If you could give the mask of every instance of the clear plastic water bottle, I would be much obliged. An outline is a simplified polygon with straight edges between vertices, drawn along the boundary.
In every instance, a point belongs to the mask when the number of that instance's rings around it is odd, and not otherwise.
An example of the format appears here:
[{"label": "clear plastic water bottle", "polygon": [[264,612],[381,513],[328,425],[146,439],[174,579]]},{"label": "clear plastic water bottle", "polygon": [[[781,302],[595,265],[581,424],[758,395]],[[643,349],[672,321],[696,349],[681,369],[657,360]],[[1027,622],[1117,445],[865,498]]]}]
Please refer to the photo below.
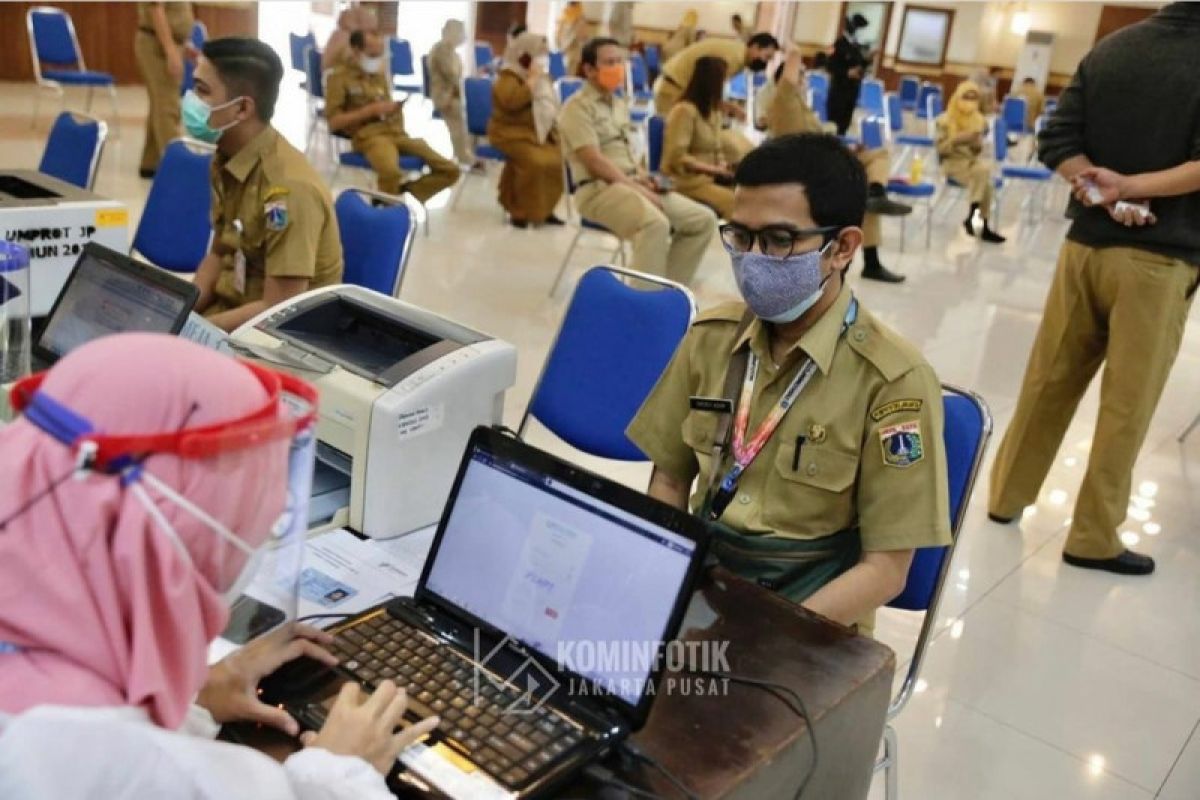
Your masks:
[{"label": "clear plastic water bottle", "polygon": [[14,243],[0,241],[0,383],[7,383],[29,374],[31,367],[31,327],[29,297],[29,254],[27,249]]}]

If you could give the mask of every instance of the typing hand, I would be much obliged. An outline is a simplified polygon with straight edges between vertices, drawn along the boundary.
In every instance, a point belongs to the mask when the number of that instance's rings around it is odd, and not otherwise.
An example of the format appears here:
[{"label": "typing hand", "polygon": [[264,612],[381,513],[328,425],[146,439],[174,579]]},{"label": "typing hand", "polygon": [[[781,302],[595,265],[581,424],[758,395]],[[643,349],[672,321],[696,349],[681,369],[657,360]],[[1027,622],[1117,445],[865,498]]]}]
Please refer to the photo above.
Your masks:
[{"label": "typing hand", "polygon": [[440,720],[436,717],[427,718],[396,733],[396,728],[401,724],[407,705],[407,694],[390,680],[383,680],[372,695],[366,695],[356,682],[348,682],[343,685],[326,721],[320,732],[307,732],[300,738],[305,746],[322,748],[334,754],[356,756],[364,759],[384,775],[388,773],[401,751],[437,727]]},{"label": "typing hand", "polygon": [[[1102,167],[1088,167],[1076,174],[1072,180],[1073,191],[1077,200],[1086,206],[1101,205],[1110,205],[1123,198],[1126,179],[1124,175]],[[1098,195],[1089,198],[1089,189],[1094,186]]]},{"label": "typing hand", "polygon": [[284,710],[261,702],[257,695],[257,686],[261,680],[284,664],[304,655],[330,666],[337,665],[337,660],[325,647],[333,642],[333,636],[310,625],[296,624],[284,626],[252,641],[211,667],[207,681],[197,697],[197,704],[207,709],[218,723],[245,721],[262,723],[294,736],[299,732],[298,723]]}]

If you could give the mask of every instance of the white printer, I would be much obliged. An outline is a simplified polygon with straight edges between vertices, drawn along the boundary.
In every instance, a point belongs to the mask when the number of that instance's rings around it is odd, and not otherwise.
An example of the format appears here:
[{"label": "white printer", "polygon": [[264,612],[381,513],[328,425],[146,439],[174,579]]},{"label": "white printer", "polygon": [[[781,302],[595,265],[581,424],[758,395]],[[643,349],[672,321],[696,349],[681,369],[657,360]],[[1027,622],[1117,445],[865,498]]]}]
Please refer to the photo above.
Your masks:
[{"label": "white printer", "polygon": [[471,430],[478,425],[500,423],[505,391],[515,383],[516,348],[407,303],[361,287],[341,284],[307,292],[246,322],[226,342],[235,353],[293,373],[314,384],[319,391],[318,452],[309,527],[346,526],[372,538],[390,538],[427,526],[438,521]]}]

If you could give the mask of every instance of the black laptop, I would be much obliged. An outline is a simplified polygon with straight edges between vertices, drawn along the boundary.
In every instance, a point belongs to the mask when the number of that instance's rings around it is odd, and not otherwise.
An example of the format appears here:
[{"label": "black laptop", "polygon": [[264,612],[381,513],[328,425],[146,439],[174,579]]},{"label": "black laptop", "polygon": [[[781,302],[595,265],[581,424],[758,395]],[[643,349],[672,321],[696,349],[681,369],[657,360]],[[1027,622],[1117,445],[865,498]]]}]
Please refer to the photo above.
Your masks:
[{"label": "black laptop", "polygon": [[388,677],[407,689],[412,719],[438,714],[442,725],[429,739],[406,750],[390,780],[408,788],[424,785],[431,797],[530,797],[544,794],[644,724],[653,701],[665,644],[675,639],[705,557],[706,535],[700,521],[631,489],[581,469],[494,430],[480,427],[473,432],[413,598],[396,599],[334,628],[341,680],[332,680],[301,702],[287,702],[289,709],[306,727],[320,728],[339,686],[348,676],[369,688]]},{"label": "black laptop", "polygon": [[191,282],[95,243],[90,243],[85,246],[47,317],[46,323],[32,348],[32,368],[34,372],[47,369],[72,350],[85,343],[109,334],[137,331],[178,334],[199,297],[198,288]]}]

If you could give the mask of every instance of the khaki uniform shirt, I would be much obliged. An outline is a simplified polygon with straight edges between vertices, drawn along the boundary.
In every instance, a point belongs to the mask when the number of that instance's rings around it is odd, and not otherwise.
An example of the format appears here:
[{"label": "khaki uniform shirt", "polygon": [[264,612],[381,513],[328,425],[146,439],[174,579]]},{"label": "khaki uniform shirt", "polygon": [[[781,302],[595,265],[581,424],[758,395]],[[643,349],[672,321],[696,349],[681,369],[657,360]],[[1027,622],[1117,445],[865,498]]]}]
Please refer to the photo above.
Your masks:
[{"label": "khaki uniform shirt", "polygon": [[719,111],[715,111],[708,119],[703,118],[695,105],[688,101],[681,101],[674,106],[668,116],[664,131],[661,171],[675,179],[677,186],[685,186],[690,183],[711,182],[712,178],[689,170],[682,162],[683,157],[689,155],[701,162],[715,166],[723,163],[721,140],[721,117]]},{"label": "khaki uniform shirt", "polygon": [[[372,103],[383,100],[392,101],[391,77],[387,72],[369,73],[362,70],[354,57],[347,57],[328,76],[325,88],[325,114],[328,119],[340,113],[355,110]],[[351,136],[355,145],[377,135],[406,136],[402,110],[399,106],[395,111],[381,118],[365,121],[351,128],[340,131]]]},{"label": "khaki uniform shirt", "polygon": [[[732,302],[701,313],[626,433],[663,472],[686,483],[698,478],[690,503],[694,512],[702,505],[714,465],[711,453],[718,423],[718,412],[690,408],[689,397],[722,397],[730,354],[747,344],[760,360],[759,376],[752,394],[746,437],[751,438],[809,355],[819,368],[755,460],[748,467],[720,522],[746,535],[809,539],[821,537],[859,525],[863,551],[890,551],[949,544],[950,536],[941,390],[937,375],[916,349],[863,308],[843,337],[840,333],[852,293],[845,288],[832,307],[799,339],[780,366],[773,365],[766,326],[756,318],[739,339],[734,337],[746,305]],[[720,474],[733,462],[727,457]],[[870,629],[870,617],[859,624]]]},{"label": "khaki uniform shirt", "polygon": [[266,276],[308,278],[312,289],[339,283],[343,273],[343,259],[338,228],[329,190],[303,154],[287,142],[275,129],[269,126],[236,155],[227,159],[218,152],[214,159],[211,176],[214,234],[222,243],[240,253],[245,260],[245,287],[239,292],[237,276],[237,254],[226,255],[215,291],[218,301],[207,313],[215,313],[262,299]]},{"label": "khaki uniform shirt", "polygon": [[726,63],[726,78],[730,79],[745,68],[746,44],[740,40],[722,39],[709,37],[690,45],[671,58],[663,65],[662,74],[670,79],[681,89],[685,89],[693,76],[695,65],[699,58],[707,56],[722,58]]},{"label": "khaki uniform shirt", "polygon": [[462,70],[462,61],[455,47],[444,41],[440,41],[433,45],[428,57],[430,94],[435,107],[443,108],[450,103],[461,98]]},{"label": "khaki uniform shirt", "polygon": [[983,147],[982,140],[978,142],[961,142],[953,144],[951,142],[953,135],[948,118],[944,113],[935,120],[936,130],[935,147],[938,154],[943,161],[958,160],[972,161],[982,153]]},{"label": "khaki uniform shirt", "polygon": [[140,30],[154,34],[155,30],[152,15],[153,8],[157,5],[163,5],[171,35],[176,44],[182,44],[189,39],[194,21],[191,2],[166,2],[160,3],[144,2],[137,5],[137,23]]},{"label": "khaki uniform shirt", "polygon": [[489,143],[498,146],[520,142],[539,144],[533,113],[533,93],[525,79],[509,69],[503,69],[493,83],[492,90],[492,113],[487,126],[487,135]]},{"label": "khaki uniform shirt", "polygon": [[564,104],[557,121],[557,129],[564,155],[576,184],[595,179],[575,152],[582,147],[594,146],[619,169],[632,176],[638,171],[631,146],[635,132],[630,120],[628,104],[625,99],[606,94],[588,82]]},{"label": "khaki uniform shirt", "polygon": [[767,114],[767,123],[768,135],[772,138],[789,134],[804,133],[820,133],[823,129],[820,119],[809,106],[806,98],[801,93],[800,88],[787,81],[781,80],[776,84],[772,93]]}]

